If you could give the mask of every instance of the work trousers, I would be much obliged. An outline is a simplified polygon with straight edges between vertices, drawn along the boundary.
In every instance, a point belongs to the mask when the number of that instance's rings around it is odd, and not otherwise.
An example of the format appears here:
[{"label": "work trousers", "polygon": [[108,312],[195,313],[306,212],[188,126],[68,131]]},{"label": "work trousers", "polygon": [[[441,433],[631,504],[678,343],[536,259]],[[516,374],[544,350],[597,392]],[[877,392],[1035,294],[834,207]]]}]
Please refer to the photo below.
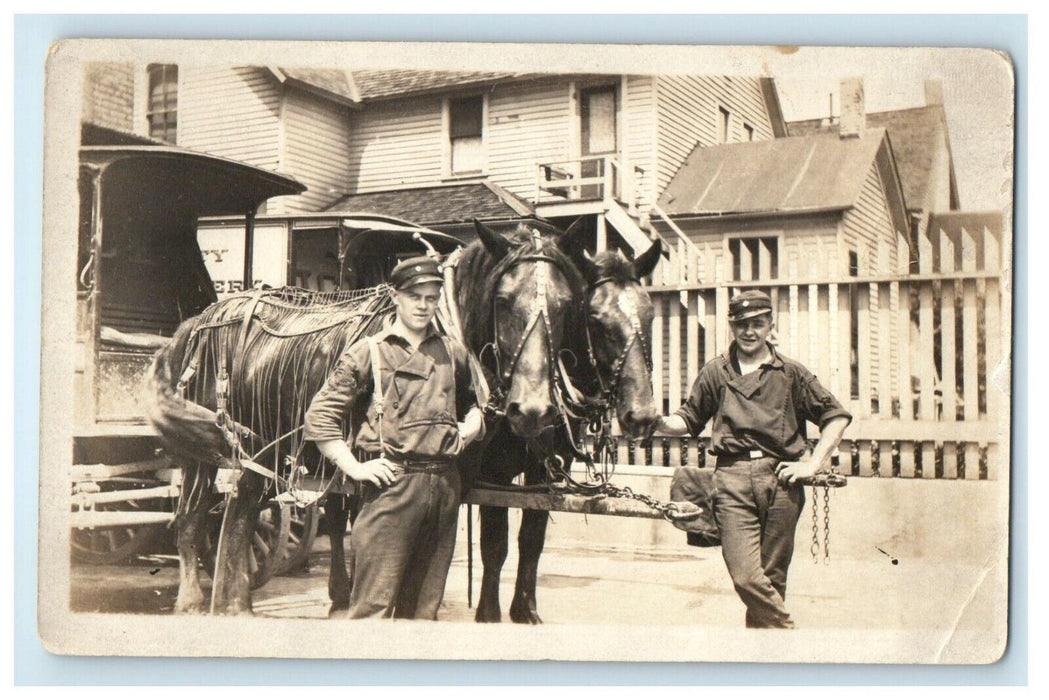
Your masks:
[{"label": "work trousers", "polygon": [[382,490],[369,484],[363,489],[362,508],[351,529],[350,548],[353,576],[349,618],[393,617],[435,620],[443,595],[454,548],[460,499],[460,476],[453,463],[434,470],[401,472],[396,482]]},{"label": "work trousers", "polygon": [[794,624],[784,605],[788,570],[793,554],[795,529],[804,505],[804,490],[800,485],[786,486],[779,484],[775,471],[779,460],[770,458],[723,460],[719,458],[714,478],[716,490],[715,510],[721,537],[723,557],[737,593],[746,606],[746,626],[760,628],[792,628]]}]

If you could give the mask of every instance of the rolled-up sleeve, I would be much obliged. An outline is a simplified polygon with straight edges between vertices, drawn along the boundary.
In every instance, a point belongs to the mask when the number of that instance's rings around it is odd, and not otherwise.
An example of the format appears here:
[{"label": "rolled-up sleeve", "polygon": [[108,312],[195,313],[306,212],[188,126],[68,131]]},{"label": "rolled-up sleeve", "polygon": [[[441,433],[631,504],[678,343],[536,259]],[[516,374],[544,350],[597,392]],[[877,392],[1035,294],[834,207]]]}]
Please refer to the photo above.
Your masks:
[{"label": "rolled-up sleeve", "polygon": [[362,380],[363,372],[369,368],[361,368],[360,344],[346,350],[342,355],[321,389],[314,397],[305,415],[303,439],[314,441],[341,440],[347,438],[343,433],[343,426],[354,403],[363,391],[369,391],[367,384]]},{"label": "rolled-up sleeve", "polygon": [[801,371],[796,381],[798,382],[797,407],[807,420],[822,428],[833,419],[843,417],[852,422],[852,415],[829,390],[822,386],[816,377],[807,371]]},{"label": "rolled-up sleeve", "polygon": [[718,395],[717,384],[714,376],[716,371],[712,364],[708,364],[701,371],[694,383],[687,399],[677,410],[675,414],[681,417],[685,422],[689,432],[694,437],[698,437],[711,417],[716,413],[718,405]]}]

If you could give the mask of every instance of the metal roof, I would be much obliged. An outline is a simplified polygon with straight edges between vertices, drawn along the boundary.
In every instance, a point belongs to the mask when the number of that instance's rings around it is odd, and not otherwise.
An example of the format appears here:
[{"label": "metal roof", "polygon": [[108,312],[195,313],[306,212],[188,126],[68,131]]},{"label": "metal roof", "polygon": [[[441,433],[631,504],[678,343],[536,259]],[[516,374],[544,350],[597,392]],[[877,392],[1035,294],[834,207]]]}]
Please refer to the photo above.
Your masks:
[{"label": "metal roof", "polygon": [[787,138],[695,148],[663,192],[658,204],[670,215],[713,215],[759,213],[784,213],[844,209],[854,204],[885,137],[884,129],[870,129],[859,138],[842,139],[829,134]]},{"label": "metal roof", "polygon": [[[917,108],[867,113],[866,117],[868,128],[884,128],[889,135],[908,207],[917,208],[921,206],[931,182],[931,177],[936,155],[942,149],[950,150],[944,109],[942,105],[935,104]],[[838,122],[825,119],[813,119],[787,123],[790,136],[803,136],[819,134],[838,134]],[[951,197],[956,207],[958,198],[952,162],[950,174]]]}]

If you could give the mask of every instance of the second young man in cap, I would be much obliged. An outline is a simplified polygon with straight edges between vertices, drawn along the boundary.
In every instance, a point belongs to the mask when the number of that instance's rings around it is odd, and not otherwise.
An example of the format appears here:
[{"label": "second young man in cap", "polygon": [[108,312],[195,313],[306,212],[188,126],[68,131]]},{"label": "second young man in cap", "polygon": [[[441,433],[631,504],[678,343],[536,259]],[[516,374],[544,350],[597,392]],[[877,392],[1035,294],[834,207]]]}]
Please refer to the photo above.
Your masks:
[{"label": "second young man in cap", "polygon": [[[826,466],[852,417],[804,366],[779,354],[767,340],[773,327],[771,298],[759,290],[747,290],[733,297],[729,306],[729,322],[734,339],[727,352],[704,365],[686,401],[676,412],[659,420],[655,430],[669,436],[698,435],[712,419],[711,451],[716,457],[714,512],[721,534],[723,556],[737,594],[745,604],[747,627],[794,627],[793,621],[784,604],[788,570],[793,554],[795,530],[805,501],[801,481]],[[810,452],[805,434],[806,421],[820,426],[820,439]]]},{"label": "second young man in cap", "polygon": [[[456,459],[467,444],[481,436],[484,427],[482,412],[478,407],[465,347],[435,329],[433,323],[443,283],[436,261],[422,256],[396,265],[390,279],[397,316],[386,329],[347,348],[306,413],[304,439],[315,441],[320,451],[347,476],[362,485],[363,506],[352,527],[350,552],[353,574],[349,616],[435,619],[443,594],[454,548],[460,495],[460,480]],[[348,416],[357,430],[353,446],[364,456],[358,461],[342,430]]]}]

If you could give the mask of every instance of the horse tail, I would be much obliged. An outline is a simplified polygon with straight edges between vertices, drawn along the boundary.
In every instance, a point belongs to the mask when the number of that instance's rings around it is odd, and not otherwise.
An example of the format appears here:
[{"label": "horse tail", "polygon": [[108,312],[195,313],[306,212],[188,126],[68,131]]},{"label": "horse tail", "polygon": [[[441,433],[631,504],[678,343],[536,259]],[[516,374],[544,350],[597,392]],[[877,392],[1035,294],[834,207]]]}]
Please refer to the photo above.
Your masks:
[{"label": "horse tail", "polygon": [[173,368],[183,364],[176,359],[184,356],[191,330],[192,320],[179,327],[171,342],[156,354],[147,374],[146,416],[157,432],[164,448],[175,460],[184,464],[191,461],[216,465],[228,451],[224,435],[217,422],[217,414],[208,408],[186,399],[177,388],[178,377],[173,373]]}]

